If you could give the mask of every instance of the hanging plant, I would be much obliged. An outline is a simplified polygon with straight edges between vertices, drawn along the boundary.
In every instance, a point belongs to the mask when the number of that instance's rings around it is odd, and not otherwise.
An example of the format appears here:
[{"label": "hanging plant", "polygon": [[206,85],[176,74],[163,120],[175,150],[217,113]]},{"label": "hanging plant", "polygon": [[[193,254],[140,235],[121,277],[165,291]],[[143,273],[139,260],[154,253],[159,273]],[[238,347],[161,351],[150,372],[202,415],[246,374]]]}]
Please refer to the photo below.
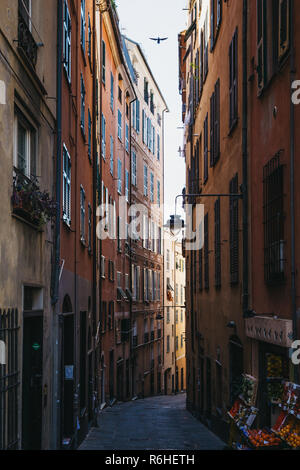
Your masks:
[{"label": "hanging plant", "polygon": [[36,179],[29,179],[19,172],[13,179],[13,193],[11,199],[13,207],[13,212],[21,216],[25,219],[37,226],[41,227],[51,220],[55,218],[57,204],[46,191],[41,191],[39,187]]}]

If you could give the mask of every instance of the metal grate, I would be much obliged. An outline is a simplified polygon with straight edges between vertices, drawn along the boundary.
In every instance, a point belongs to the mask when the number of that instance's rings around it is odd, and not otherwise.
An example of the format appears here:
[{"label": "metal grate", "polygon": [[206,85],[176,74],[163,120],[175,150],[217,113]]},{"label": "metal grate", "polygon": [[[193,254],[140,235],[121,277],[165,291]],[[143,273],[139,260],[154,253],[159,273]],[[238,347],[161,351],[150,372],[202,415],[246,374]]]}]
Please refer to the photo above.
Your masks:
[{"label": "metal grate", "polygon": [[0,340],[4,353],[0,359],[0,450],[12,450],[17,449],[19,440],[18,435],[18,398],[19,376],[18,351],[18,313],[17,309],[0,309]]},{"label": "metal grate", "polygon": [[280,151],[264,166],[263,173],[264,199],[264,255],[265,279],[267,283],[279,283],[284,281],[285,277],[285,261],[284,251],[285,247],[284,232],[284,214],[283,203],[284,199],[283,186],[283,166],[280,162]]}]

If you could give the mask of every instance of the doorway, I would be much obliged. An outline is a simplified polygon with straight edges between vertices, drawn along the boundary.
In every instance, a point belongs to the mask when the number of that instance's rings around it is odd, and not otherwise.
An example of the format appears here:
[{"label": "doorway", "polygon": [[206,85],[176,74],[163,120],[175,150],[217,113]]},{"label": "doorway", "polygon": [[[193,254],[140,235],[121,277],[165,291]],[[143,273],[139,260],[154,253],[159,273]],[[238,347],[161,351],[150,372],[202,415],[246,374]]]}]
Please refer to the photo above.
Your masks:
[{"label": "doorway", "polygon": [[42,312],[32,312],[30,313],[24,313],[23,328],[23,365],[22,388],[22,448],[25,450],[40,450],[42,445],[42,391],[43,369],[43,317]]}]

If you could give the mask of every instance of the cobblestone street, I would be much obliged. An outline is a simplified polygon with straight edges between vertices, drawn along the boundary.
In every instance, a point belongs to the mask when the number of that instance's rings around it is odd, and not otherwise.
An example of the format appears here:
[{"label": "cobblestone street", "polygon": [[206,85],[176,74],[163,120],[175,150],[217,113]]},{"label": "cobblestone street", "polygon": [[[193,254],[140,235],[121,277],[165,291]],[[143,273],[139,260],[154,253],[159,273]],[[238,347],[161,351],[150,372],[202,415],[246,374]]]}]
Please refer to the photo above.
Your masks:
[{"label": "cobblestone street", "polygon": [[224,450],[225,444],[189,413],[185,408],[186,394],[181,394],[174,396],[160,396],[118,404],[111,408],[107,408],[99,415],[99,427],[91,429],[90,433],[82,444],[79,450]]}]

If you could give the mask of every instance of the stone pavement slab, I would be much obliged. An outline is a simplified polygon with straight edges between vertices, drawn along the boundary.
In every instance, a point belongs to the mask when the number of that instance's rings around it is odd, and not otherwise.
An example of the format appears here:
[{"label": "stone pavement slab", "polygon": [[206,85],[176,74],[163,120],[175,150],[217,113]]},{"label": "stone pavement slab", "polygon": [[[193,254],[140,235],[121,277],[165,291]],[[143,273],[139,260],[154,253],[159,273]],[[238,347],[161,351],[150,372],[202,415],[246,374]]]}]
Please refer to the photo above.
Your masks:
[{"label": "stone pavement slab", "polygon": [[186,410],[186,394],[179,394],[174,396],[159,396],[123,403],[119,403],[100,412],[98,420],[99,428],[92,428],[87,437],[80,446],[80,450],[221,450],[226,447],[225,443],[216,436]]}]

